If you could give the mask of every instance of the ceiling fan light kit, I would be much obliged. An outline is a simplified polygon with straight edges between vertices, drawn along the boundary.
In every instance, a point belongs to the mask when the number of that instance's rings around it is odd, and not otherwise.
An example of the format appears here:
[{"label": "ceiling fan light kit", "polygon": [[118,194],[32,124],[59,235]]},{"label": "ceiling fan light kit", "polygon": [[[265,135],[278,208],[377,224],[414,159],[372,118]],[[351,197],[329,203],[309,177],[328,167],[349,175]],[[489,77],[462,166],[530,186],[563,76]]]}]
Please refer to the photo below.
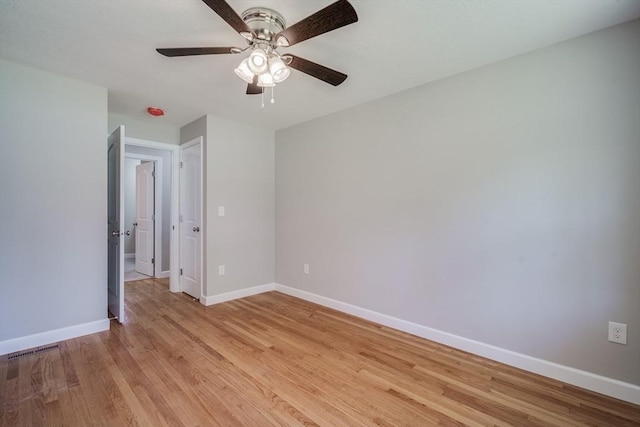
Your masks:
[{"label": "ceiling fan light kit", "polygon": [[280,83],[287,79],[290,75],[290,71],[279,57],[272,57],[269,61],[269,70],[272,76],[275,83]]},{"label": "ceiling fan light kit", "polygon": [[286,26],[284,18],[275,11],[267,8],[256,7],[247,10],[241,15],[242,19],[251,30],[250,37],[246,37],[251,50],[247,64],[251,75],[246,74],[242,61],[239,67],[235,69],[236,74],[242,79],[252,84],[255,76],[257,78],[257,86],[261,88],[274,87],[276,83],[281,83],[289,77],[290,72],[276,51],[278,45],[274,43],[274,36],[282,31]]},{"label": "ceiling fan light kit", "polygon": [[258,76],[258,81],[257,85],[260,87],[274,87],[275,85],[273,78],[271,74],[267,72],[263,73]]},{"label": "ceiling fan light kit", "polygon": [[248,59],[244,59],[236,69],[234,70],[237,76],[249,84],[253,83],[253,78],[254,74],[253,74],[248,65]]},{"label": "ceiling fan light kit", "polygon": [[223,0],[202,0],[206,4],[244,38],[248,44],[247,48],[228,47],[156,48],[161,55],[169,57],[216,54],[237,54],[250,50],[249,56],[243,59],[234,71],[237,76],[248,84],[246,94],[264,94],[264,87],[272,87],[272,103],[274,102],[273,89],[276,84],[284,82],[290,75],[290,67],[337,87],[346,79],[347,75],[291,54],[281,54],[276,50],[280,47],[288,47],[308,39],[356,22],[358,18],[356,12],[347,0],[339,0],[293,25],[286,28],[286,22],[280,13],[268,8],[256,7],[248,9],[240,16]]},{"label": "ceiling fan light kit", "polygon": [[248,61],[249,68],[255,75],[260,75],[266,72],[268,67],[267,55],[265,51],[259,47],[255,47],[249,57],[249,63]]}]

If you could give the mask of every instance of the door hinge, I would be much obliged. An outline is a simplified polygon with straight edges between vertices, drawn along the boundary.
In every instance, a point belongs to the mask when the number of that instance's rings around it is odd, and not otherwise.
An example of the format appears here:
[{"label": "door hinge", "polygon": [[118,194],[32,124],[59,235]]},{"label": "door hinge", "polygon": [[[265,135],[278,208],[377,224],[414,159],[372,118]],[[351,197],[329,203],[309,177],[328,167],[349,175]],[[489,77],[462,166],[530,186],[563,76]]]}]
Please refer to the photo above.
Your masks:
[{"label": "door hinge", "polygon": [[151,263],[154,264],[155,264],[155,258],[152,258]]},{"label": "door hinge", "polygon": [[183,215],[179,215],[179,222],[183,222]]},{"label": "door hinge", "polygon": [[183,165],[183,161],[180,161],[180,168],[183,168],[184,164]]},{"label": "door hinge", "polygon": [[184,269],[180,268],[180,275],[183,275],[183,270]]},{"label": "door hinge", "polygon": [[155,177],[155,171],[152,171],[152,174],[151,174],[154,179]]},{"label": "door hinge", "polygon": [[152,214],[152,220],[155,221],[155,214]]}]

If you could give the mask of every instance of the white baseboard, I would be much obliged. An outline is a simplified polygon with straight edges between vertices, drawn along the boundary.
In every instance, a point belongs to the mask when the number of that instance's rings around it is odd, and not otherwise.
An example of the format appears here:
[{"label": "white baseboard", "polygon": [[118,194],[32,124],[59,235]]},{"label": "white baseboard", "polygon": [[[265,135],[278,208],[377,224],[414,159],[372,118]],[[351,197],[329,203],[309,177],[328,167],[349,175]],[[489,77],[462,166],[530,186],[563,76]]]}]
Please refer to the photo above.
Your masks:
[{"label": "white baseboard", "polygon": [[124,258],[127,259],[135,258],[135,253],[125,253]]},{"label": "white baseboard", "polygon": [[109,329],[109,319],[105,319],[44,332],[17,338],[0,341],[0,355],[16,352],[57,342],[82,336],[98,332],[104,331]]},{"label": "white baseboard", "polygon": [[200,302],[207,306],[271,291],[276,291],[324,306],[433,341],[518,368],[635,404],[640,404],[640,386],[613,379],[512,351],[445,332],[357,306],[301,290],[275,283],[271,283],[249,288],[201,298]]},{"label": "white baseboard", "polygon": [[168,271],[162,271],[156,274],[155,273],[155,278],[166,278],[170,277],[170,270],[166,270]]},{"label": "white baseboard", "polygon": [[531,372],[635,404],[640,404],[640,386],[635,385],[577,369],[522,354],[431,328],[370,310],[322,296],[275,283],[276,291],[362,318],[386,326],[490,359]]},{"label": "white baseboard", "polygon": [[205,296],[201,297],[200,301],[203,305],[207,306],[224,302],[246,297],[266,292],[272,291],[276,289],[276,283],[270,283],[253,287],[211,296]]}]

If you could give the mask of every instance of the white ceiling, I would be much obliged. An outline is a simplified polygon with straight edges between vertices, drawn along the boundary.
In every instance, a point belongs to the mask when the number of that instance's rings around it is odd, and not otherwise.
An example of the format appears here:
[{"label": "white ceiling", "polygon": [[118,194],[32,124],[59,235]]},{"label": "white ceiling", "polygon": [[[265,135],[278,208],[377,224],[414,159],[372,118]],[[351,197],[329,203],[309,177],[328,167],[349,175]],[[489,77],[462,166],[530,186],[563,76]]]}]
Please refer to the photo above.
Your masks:
[{"label": "white ceiling", "polygon": [[[145,121],[159,121],[179,127],[207,113],[274,129],[283,128],[470,69],[640,17],[640,0],[350,0],[359,15],[359,22],[301,43],[288,49],[280,49],[348,74],[349,78],[340,86],[334,87],[294,70],[290,78],[276,88],[276,103],[260,109],[260,96],[245,96],[246,85],[232,72],[243,57],[239,55],[217,55],[181,58],[165,58],[154,51],[159,47],[209,46],[247,46],[240,36],[200,0],[0,0],[0,57],[97,84],[109,89],[109,111]],[[238,14],[250,7],[265,6],[279,11],[290,25],[330,4],[333,0],[227,0]],[[154,118],[146,114],[146,106],[164,107],[166,116]]]}]

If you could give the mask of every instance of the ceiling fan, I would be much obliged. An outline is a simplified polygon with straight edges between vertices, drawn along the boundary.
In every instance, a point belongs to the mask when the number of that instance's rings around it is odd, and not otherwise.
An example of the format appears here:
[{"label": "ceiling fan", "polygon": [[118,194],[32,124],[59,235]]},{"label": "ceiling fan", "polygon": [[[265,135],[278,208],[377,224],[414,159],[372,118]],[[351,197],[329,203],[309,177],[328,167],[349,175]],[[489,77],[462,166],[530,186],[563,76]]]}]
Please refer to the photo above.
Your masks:
[{"label": "ceiling fan", "polygon": [[246,40],[248,44],[247,48],[231,47],[193,47],[161,48],[155,50],[166,57],[218,54],[238,54],[250,50],[250,56],[245,58],[234,71],[242,79],[248,83],[246,94],[262,94],[265,87],[272,87],[286,79],[290,73],[290,67],[337,87],[347,78],[345,74],[289,53],[281,54],[276,50],[281,47],[289,47],[306,40],[356,22],[358,18],[353,6],[346,0],[339,0],[291,26],[287,27],[284,18],[277,12],[271,9],[262,7],[253,7],[238,15],[225,0],[202,0],[206,4]]}]

